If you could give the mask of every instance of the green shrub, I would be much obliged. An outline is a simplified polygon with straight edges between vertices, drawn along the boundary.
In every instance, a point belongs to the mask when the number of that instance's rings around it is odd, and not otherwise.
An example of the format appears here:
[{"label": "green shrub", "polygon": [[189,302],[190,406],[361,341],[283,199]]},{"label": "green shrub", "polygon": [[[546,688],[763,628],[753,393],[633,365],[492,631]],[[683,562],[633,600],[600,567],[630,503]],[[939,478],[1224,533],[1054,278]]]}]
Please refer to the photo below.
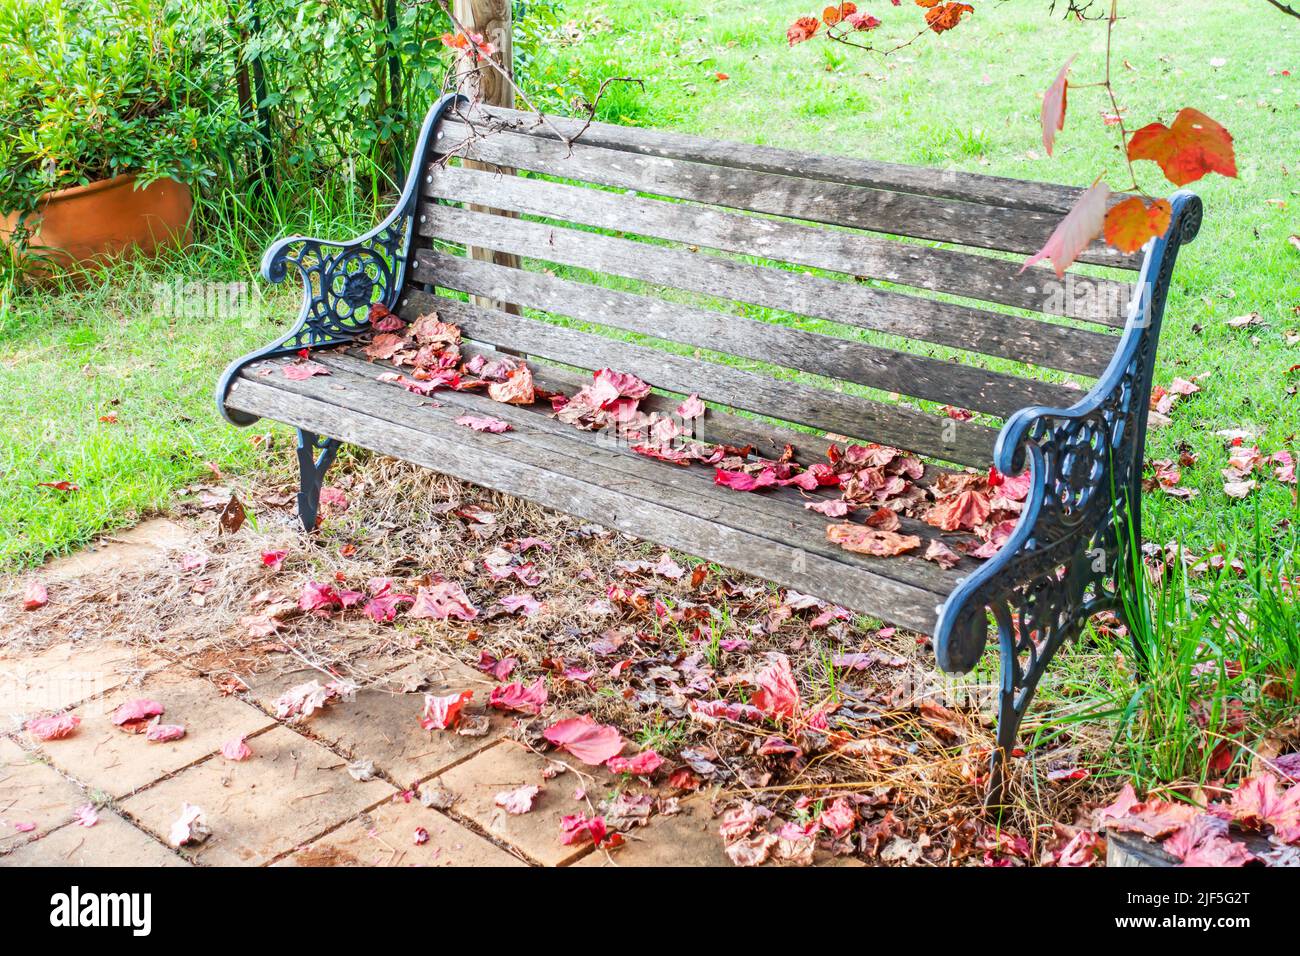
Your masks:
[{"label": "green shrub", "polygon": [[0,211],[30,212],[43,193],[133,172],[140,186],[168,177],[194,186],[214,177],[254,135],[229,88],[224,34],[215,3],[146,0],[0,0]]}]

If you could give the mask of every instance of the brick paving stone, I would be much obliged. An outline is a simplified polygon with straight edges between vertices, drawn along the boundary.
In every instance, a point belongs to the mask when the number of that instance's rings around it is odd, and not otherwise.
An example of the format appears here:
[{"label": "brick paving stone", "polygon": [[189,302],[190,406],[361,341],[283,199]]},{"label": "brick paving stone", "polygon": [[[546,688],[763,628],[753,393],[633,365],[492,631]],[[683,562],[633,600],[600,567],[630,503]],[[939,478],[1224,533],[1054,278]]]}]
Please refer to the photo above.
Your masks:
[{"label": "brick paving stone", "polygon": [[[503,741],[439,776],[436,780],[459,796],[449,812],[471,821],[495,838],[520,850],[532,860],[547,866],[559,866],[570,862],[591,851],[591,844],[565,846],[560,843],[562,816],[574,814],[591,814],[587,802],[574,799],[574,790],[585,783],[571,771],[545,782],[540,774],[549,761],[510,740]],[[529,784],[544,785],[530,813],[513,815],[494,804],[497,793]],[[596,782],[585,782],[593,803],[598,803],[612,784],[612,778],[601,768],[589,768],[569,760],[585,772],[595,774]]]},{"label": "brick paving stone", "polygon": [[53,646],[39,653],[0,658],[0,731],[17,730],[28,717],[60,711],[112,690],[163,662],[155,654],[132,647],[108,644],[84,645],[66,643]]},{"label": "brick paving stone", "polygon": [[[398,799],[361,816],[280,861],[276,866],[376,866],[493,867],[526,865],[516,857],[438,811],[423,807],[418,801],[407,802]],[[414,840],[416,827],[423,827],[429,834],[429,842],[416,846]]]},{"label": "brick paving stone", "polygon": [[[72,819],[76,810],[90,801],[84,792],[10,739],[0,737],[0,852],[5,852],[27,842]],[[16,829],[14,824],[36,823],[36,829],[24,832]]]},{"label": "brick paving stone", "polygon": [[[369,759],[398,786],[406,787],[426,779],[488,747],[508,730],[512,721],[502,713],[490,711],[486,704],[492,683],[483,679],[483,675],[454,661],[446,667],[432,668],[423,663],[405,667],[372,686],[361,689],[351,701],[334,701],[296,726],[358,759]],[[419,726],[425,692],[443,695],[472,688],[476,696],[464,713],[489,715],[489,733],[478,737],[440,730],[426,731]],[[274,700],[289,688],[320,675],[316,671],[306,670],[283,674],[272,680],[257,681],[250,694],[269,710],[274,708]],[[420,692],[400,693],[414,676],[428,680]]]},{"label": "brick paving stone", "polygon": [[[174,667],[150,675],[141,685],[118,689],[102,700],[91,702],[73,711],[83,718],[80,726],[71,737],[39,744],[55,766],[90,788],[119,798],[213,753],[233,737],[252,734],[276,723],[256,708],[236,698],[223,696],[214,685]],[[147,742],[144,735],[126,732],[111,724],[111,714],[119,704],[138,698],[154,699],[165,707],[162,722],[183,724],[187,731],[184,738],[166,743]]]},{"label": "brick paving stone", "polygon": [[153,838],[110,811],[101,808],[98,821],[93,827],[86,828],[76,824],[68,824],[0,858],[0,867],[83,867],[185,867],[191,864]]},{"label": "brick paving stone", "polygon": [[260,865],[309,842],[397,792],[387,784],[376,779],[360,783],[347,774],[345,761],[324,747],[280,725],[247,741],[254,755],[239,763],[215,756],[121,802],[120,809],[142,827],[164,840],[186,801],[202,808],[212,835],[206,842],[185,853],[200,863],[212,865]]}]

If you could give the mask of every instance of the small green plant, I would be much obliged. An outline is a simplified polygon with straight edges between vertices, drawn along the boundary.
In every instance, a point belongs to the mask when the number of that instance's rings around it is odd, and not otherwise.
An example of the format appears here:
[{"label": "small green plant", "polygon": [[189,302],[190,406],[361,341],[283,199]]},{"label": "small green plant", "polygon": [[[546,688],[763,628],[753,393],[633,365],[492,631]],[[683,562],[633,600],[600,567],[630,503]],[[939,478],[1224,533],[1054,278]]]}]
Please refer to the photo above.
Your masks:
[{"label": "small green plant", "polygon": [[[186,4],[169,0],[0,0],[0,212],[31,213],[44,193],[134,172],[138,187],[167,177],[195,186],[215,176],[220,164],[254,136],[223,80],[221,51],[213,47],[204,19],[218,11],[211,3]],[[14,235],[21,245],[23,228]]]}]

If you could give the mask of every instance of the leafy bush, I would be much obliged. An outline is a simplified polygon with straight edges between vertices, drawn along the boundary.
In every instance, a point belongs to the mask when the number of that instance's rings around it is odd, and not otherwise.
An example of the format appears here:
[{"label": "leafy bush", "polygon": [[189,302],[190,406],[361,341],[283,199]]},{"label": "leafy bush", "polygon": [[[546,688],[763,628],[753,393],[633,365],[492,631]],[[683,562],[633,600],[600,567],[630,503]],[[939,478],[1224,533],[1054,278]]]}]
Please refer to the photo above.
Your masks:
[{"label": "leafy bush", "polygon": [[26,212],[35,208],[42,193],[136,172],[140,186],[167,177],[195,186],[214,176],[254,134],[228,90],[225,64],[228,56],[217,3],[149,0],[0,0],[0,210]]}]

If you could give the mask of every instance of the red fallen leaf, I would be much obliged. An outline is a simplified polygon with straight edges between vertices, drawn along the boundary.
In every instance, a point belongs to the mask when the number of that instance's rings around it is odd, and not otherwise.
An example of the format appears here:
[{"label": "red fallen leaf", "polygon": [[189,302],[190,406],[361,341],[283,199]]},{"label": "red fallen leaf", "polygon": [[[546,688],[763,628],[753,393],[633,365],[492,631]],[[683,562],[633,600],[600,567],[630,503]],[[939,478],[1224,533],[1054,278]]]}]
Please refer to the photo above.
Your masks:
[{"label": "red fallen leaf", "polygon": [[325,367],[313,361],[307,360],[288,364],[282,367],[282,373],[286,379],[297,381],[305,380],[317,375],[329,375],[330,371]]},{"label": "red fallen leaf", "polygon": [[368,320],[375,332],[392,332],[397,331],[405,327],[405,322],[381,303],[373,303],[368,313]]},{"label": "red fallen leaf", "polygon": [[65,480],[54,482],[38,482],[36,487],[44,487],[63,492],[68,492],[80,490],[78,485],[72,482]]},{"label": "red fallen leaf", "polygon": [[139,733],[145,729],[150,719],[164,713],[164,706],[157,702],[147,699],[136,699],[122,704],[115,710],[111,718],[113,724],[131,732]]},{"label": "red fallen leaf", "polygon": [[649,776],[664,763],[663,758],[652,750],[645,750],[629,758],[615,756],[610,758],[606,762],[607,768],[613,773],[620,774],[625,773],[637,776]]},{"label": "red fallen leaf", "polygon": [[801,711],[802,707],[798,688],[787,656],[778,652],[768,654],[769,665],[755,675],[754,682],[759,688],[751,697],[753,705],[768,716],[793,718]]},{"label": "red fallen leaf", "polygon": [[34,611],[48,604],[49,597],[47,588],[41,582],[33,580],[27,585],[24,594],[22,607],[26,611]]},{"label": "red fallen leaf", "polygon": [[473,696],[473,690],[466,690],[459,693],[442,696],[426,694],[424,708],[419,725],[424,729],[450,729],[458,723],[461,717],[461,710]]},{"label": "red fallen leaf", "polygon": [[1125,253],[1132,253],[1143,247],[1150,239],[1163,236],[1169,227],[1172,215],[1172,207],[1166,199],[1155,200],[1149,207],[1141,197],[1132,197],[1111,208],[1105,216],[1103,235],[1109,244]]},{"label": "red fallen leaf", "polygon": [[394,621],[398,610],[403,603],[411,603],[416,599],[411,595],[386,593],[369,598],[362,607],[362,612],[377,623],[385,623]]},{"label": "red fallen leaf", "polygon": [[846,516],[852,508],[850,504],[842,499],[829,499],[821,502],[810,502],[805,504],[806,509],[815,511],[831,518],[837,518]]},{"label": "red fallen leaf", "polygon": [[788,27],[786,34],[789,47],[793,46],[811,39],[822,25],[816,17],[806,16],[798,19]]},{"label": "red fallen leaf", "polygon": [[389,332],[376,334],[371,341],[363,350],[368,358],[378,360],[388,360],[406,347],[407,343],[405,336],[400,335]]},{"label": "red fallen leaf", "polygon": [[37,828],[37,824],[33,822],[15,822],[12,825],[15,830],[19,832],[29,832],[33,831]]},{"label": "red fallen leaf", "polygon": [[232,761],[241,762],[252,756],[252,750],[246,743],[244,737],[237,737],[225,742],[222,746],[220,751],[223,757]]},{"label": "red fallen leaf", "polygon": [[683,419],[690,420],[703,416],[707,408],[697,394],[693,393],[676,407],[676,415]]},{"label": "red fallen leaf", "polygon": [[545,730],[543,735],[553,745],[568,752],[578,759],[590,765],[598,765],[617,755],[626,744],[615,727],[597,724],[590,716],[584,715],[579,717],[559,721]]},{"label": "red fallen leaf", "polygon": [[974,412],[968,409],[947,405],[943,405],[940,410],[948,417],[958,421],[967,421],[974,418]]},{"label": "red fallen leaf", "polygon": [[486,651],[482,651],[477,668],[498,680],[505,680],[512,673],[519,663],[518,659],[514,657],[508,657],[499,659]]},{"label": "red fallen leaf", "polygon": [[931,541],[922,558],[933,562],[946,569],[950,569],[956,566],[960,561],[960,556],[941,541],[936,539]]},{"label": "red fallen leaf", "polygon": [[715,82],[724,82],[730,79],[729,75],[723,72],[715,72],[714,77]]},{"label": "red fallen leaf", "polygon": [[918,0],[918,5],[930,7],[925,14],[925,21],[933,32],[940,33],[953,29],[960,23],[963,16],[974,13],[974,8],[970,4],[955,2],[938,3],[938,5],[922,0]]},{"label": "red fallen leaf", "polygon": [[756,476],[743,471],[730,471],[715,467],[715,484],[730,488],[734,490],[747,492],[778,484],[775,469],[771,468],[765,468]]},{"label": "red fallen leaf", "polygon": [[457,424],[480,432],[503,433],[511,428],[511,424],[492,417],[472,415],[460,415],[454,420]]},{"label": "red fallen leaf", "polygon": [[1184,866],[1236,867],[1242,866],[1254,860],[1253,854],[1241,843],[1228,839],[1228,822],[1206,814],[1201,814],[1166,839],[1161,845],[1164,850],[1181,861]]},{"label": "red fallen leaf", "polygon": [[521,683],[516,682],[494,687],[490,695],[489,704],[493,708],[535,715],[539,714],[547,703],[548,695],[543,677],[538,677],[533,684],[526,687]]},{"label": "red fallen leaf", "polygon": [[925,516],[925,522],[946,531],[972,530],[981,525],[988,519],[991,509],[989,498],[981,492],[974,490],[966,490],[952,498],[937,502]]},{"label": "red fallen leaf", "polygon": [[1228,802],[1214,805],[1210,810],[1215,814],[1229,819],[1245,829],[1258,831],[1266,824],[1280,830],[1292,826],[1300,826],[1300,787],[1291,787],[1285,790],[1279,790],[1277,778],[1268,772],[1243,780]]},{"label": "red fallen leaf", "polygon": [[516,614],[527,617],[537,613],[543,606],[532,594],[523,593],[501,597],[500,604],[507,613]]},{"label": "red fallen leaf", "polygon": [[184,738],[187,729],[182,725],[166,725],[160,723],[160,718],[156,717],[148,724],[145,734],[147,740],[151,742],[168,742]]},{"label": "red fallen leaf", "polygon": [[339,511],[345,511],[349,506],[349,500],[347,496],[344,492],[337,488],[329,486],[325,486],[321,488],[320,497],[320,504],[327,508]]},{"label": "red fallen leaf", "polygon": [[418,588],[413,605],[407,615],[412,618],[429,618],[443,620],[453,617],[465,621],[474,620],[478,614],[478,609],[474,607],[460,585],[449,580]]},{"label": "red fallen leaf", "polygon": [[1042,249],[1026,260],[1020,271],[1022,273],[1029,267],[1044,259],[1051,259],[1058,278],[1063,278],[1066,270],[1103,230],[1104,222],[1111,191],[1106,183],[1099,181],[1084,193],[1056,227]]},{"label": "red fallen leaf", "polygon": [[713,723],[720,719],[725,719],[737,722],[754,722],[761,721],[765,715],[760,709],[752,704],[736,703],[723,700],[697,701],[688,701],[688,711],[691,717],[705,723]]},{"label": "red fallen leaf", "polygon": [[261,561],[264,566],[273,570],[279,570],[283,562],[286,558],[288,554],[288,550],[272,550],[261,553]]},{"label": "red fallen leaf", "polygon": [[413,380],[399,375],[395,382],[410,392],[426,397],[439,388],[449,388],[456,389],[461,383],[459,374],[452,370],[442,369],[431,374],[427,379]]},{"label": "red fallen leaf", "polygon": [[537,401],[532,373],[527,365],[521,365],[510,372],[504,382],[489,384],[488,389],[489,397],[498,402],[509,404],[528,405]]},{"label": "red fallen leaf", "polygon": [[334,607],[342,607],[342,601],[340,595],[332,585],[317,582],[309,581],[303,587],[299,600],[299,606],[301,610],[308,612],[320,610],[328,610]]},{"label": "red fallen leaf", "polygon": [[609,408],[619,397],[637,400],[644,398],[650,393],[652,387],[634,375],[606,368],[594,373],[595,392],[598,397],[605,397],[599,403],[602,408]]},{"label": "red fallen leaf", "polygon": [[1075,834],[1057,853],[1056,862],[1057,867],[1088,867],[1101,865],[1106,856],[1106,842],[1104,838],[1092,831],[1084,829]]},{"label": "red fallen leaf", "polygon": [[864,524],[871,528],[888,532],[898,531],[901,526],[901,520],[898,515],[893,509],[886,507],[880,507],[864,520]]},{"label": "red fallen leaf", "polygon": [[847,835],[852,829],[857,820],[857,812],[850,800],[846,797],[839,797],[831,802],[818,816],[816,822],[831,833],[835,838],[841,838]]},{"label": "red fallen leaf", "polygon": [[1180,187],[1200,179],[1212,171],[1228,177],[1237,177],[1233,139],[1227,129],[1198,110],[1189,107],[1181,110],[1169,128],[1158,122],[1150,124],[1134,133],[1129,143],[1128,154],[1130,160],[1151,160],[1157,162],[1169,181]]},{"label": "red fallen leaf", "polygon": [[77,715],[66,713],[56,715],[34,718],[27,721],[24,726],[25,731],[38,740],[45,741],[65,738],[72,734],[80,724],[81,720]]},{"label": "red fallen leaf", "polygon": [[1009,520],[1001,522],[988,530],[985,542],[977,548],[969,552],[972,557],[983,560],[991,559],[1004,547],[1016,528],[1016,521]]},{"label": "red fallen leaf", "polygon": [[602,816],[587,817],[580,815],[569,815],[563,817],[561,821],[561,843],[567,845],[584,842],[589,839],[598,846],[606,839],[607,827]]},{"label": "red fallen leaf", "polygon": [[512,790],[497,793],[494,799],[495,805],[504,809],[511,815],[520,815],[530,812],[537,796],[541,791],[541,787],[536,785],[525,785]]},{"label": "red fallen leaf", "polygon": [[99,416],[99,422],[105,424],[117,424],[119,420],[116,412],[111,412],[103,415]]},{"label": "red fallen leaf", "polygon": [[1077,54],[1069,57],[1044,95],[1041,111],[1042,141],[1048,156],[1052,155],[1056,131],[1063,131],[1068,97],[1068,75]]},{"label": "red fallen leaf", "polygon": [[897,556],[918,547],[921,541],[920,537],[849,523],[827,526],[826,537],[829,542],[838,544],[844,549],[852,552],[881,557]]},{"label": "red fallen leaf", "polygon": [[1151,798],[1144,802],[1138,800],[1131,784],[1126,784],[1113,804],[1101,809],[1097,815],[1097,825],[1116,829],[1137,832],[1154,839],[1159,839],[1174,832],[1191,822],[1202,811],[1188,804],[1167,802],[1156,798]]}]

